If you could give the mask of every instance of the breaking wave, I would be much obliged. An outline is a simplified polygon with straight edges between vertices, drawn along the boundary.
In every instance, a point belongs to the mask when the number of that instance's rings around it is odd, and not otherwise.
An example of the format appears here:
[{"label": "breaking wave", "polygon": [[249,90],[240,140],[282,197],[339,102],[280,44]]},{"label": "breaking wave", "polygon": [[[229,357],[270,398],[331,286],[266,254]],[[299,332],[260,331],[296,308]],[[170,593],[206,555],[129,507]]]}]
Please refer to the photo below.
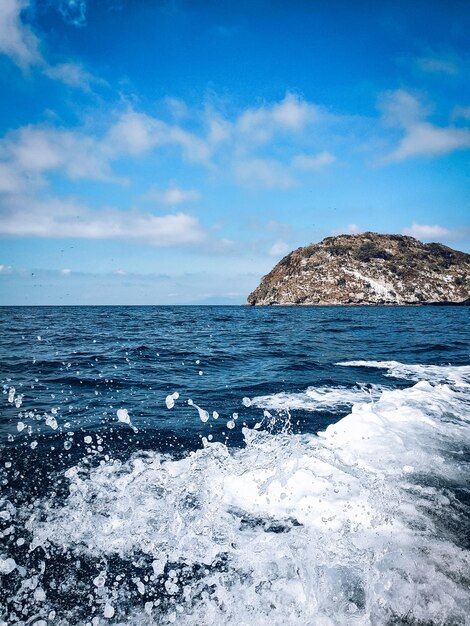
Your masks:
[{"label": "breaking wave", "polygon": [[284,392],[265,396],[259,396],[253,399],[253,405],[258,407],[281,411],[283,410],[288,411],[296,409],[301,409],[309,411],[318,412],[328,411],[332,412],[351,407],[355,403],[363,401],[373,401],[379,398],[385,387],[380,385],[362,384],[358,383],[353,387],[340,386],[334,387],[309,387],[305,392],[297,393],[288,393]]},{"label": "breaking wave", "polygon": [[[88,454],[78,463],[58,475],[48,495],[19,507],[5,500],[2,514],[12,549],[1,556],[0,567],[8,598],[3,620],[7,624],[132,624],[231,625],[244,626],[297,624],[322,626],[396,624],[468,624],[470,568],[469,547],[461,537],[470,536],[468,491],[470,438],[469,419],[470,367],[404,365],[397,362],[353,361],[339,365],[385,368],[389,374],[417,382],[406,388],[309,388],[305,394],[286,394],[254,398],[251,410],[263,407],[282,410],[277,419],[287,421],[275,435],[265,428],[267,416],[254,429],[244,428],[245,448],[235,449],[203,439],[203,447],[181,458],[144,450],[122,461],[99,452],[99,434],[87,438]],[[314,408],[352,405],[349,414],[316,435],[290,433],[285,412],[300,402]],[[66,496],[53,495],[66,484]]]},{"label": "breaking wave", "polygon": [[348,367],[362,367],[382,369],[388,370],[385,375],[396,378],[402,378],[407,380],[416,381],[426,380],[434,382],[450,383],[462,386],[468,386],[470,383],[470,365],[454,366],[450,365],[446,366],[419,364],[405,364],[395,361],[365,361],[359,360],[355,361],[338,362],[337,365]]}]

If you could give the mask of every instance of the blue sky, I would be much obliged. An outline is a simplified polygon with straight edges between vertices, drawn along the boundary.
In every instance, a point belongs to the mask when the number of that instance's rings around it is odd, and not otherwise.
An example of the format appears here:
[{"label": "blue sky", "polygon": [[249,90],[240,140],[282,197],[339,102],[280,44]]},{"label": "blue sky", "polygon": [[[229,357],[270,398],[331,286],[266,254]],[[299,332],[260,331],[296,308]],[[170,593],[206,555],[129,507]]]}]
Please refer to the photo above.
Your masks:
[{"label": "blue sky", "polygon": [[435,2],[342,1],[108,0],[1,0],[0,13],[0,304],[150,304],[241,303],[266,272],[288,251],[334,234],[371,231],[410,234],[424,241],[437,241],[470,252],[470,5],[467,1]]}]

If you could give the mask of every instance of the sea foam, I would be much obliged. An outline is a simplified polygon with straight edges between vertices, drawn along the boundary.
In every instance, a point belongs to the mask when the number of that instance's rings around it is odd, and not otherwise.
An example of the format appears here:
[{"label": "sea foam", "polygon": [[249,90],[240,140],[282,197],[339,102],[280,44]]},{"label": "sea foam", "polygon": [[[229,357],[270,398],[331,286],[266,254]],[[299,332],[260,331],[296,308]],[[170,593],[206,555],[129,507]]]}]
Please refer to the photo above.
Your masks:
[{"label": "sea foam", "polygon": [[[468,369],[360,361],[348,365],[386,368],[391,374],[423,379],[406,389],[374,390],[374,402],[359,388],[345,398],[353,404],[350,414],[317,435],[276,434],[244,428],[245,448],[233,449],[204,439],[202,448],[180,459],[145,450],[124,461],[110,459],[93,468],[85,461],[68,469],[61,478],[69,482],[69,495],[60,507],[51,497],[37,501],[33,510],[11,512],[24,520],[30,549],[46,555],[35,574],[5,566],[6,576],[19,576],[15,600],[18,606],[34,603],[38,620],[56,611],[53,623],[222,625],[253,626],[296,624],[301,625],[466,624],[470,613],[469,579],[470,553],[457,540],[453,529],[467,523],[468,513],[455,488],[469,479],[465,456],[470,446],[468,422]],[[57,613],[57,589],[82,594],[83,604],[66,605]],[[52,555],[66,552],[71,564],[64,580],[56,578]],[[314,401],[328,398],[329,390],[315,391]],[[33,598],[38,585],[45,591],[40,600]],[[343,392],[337,387],[329,401]]]}]

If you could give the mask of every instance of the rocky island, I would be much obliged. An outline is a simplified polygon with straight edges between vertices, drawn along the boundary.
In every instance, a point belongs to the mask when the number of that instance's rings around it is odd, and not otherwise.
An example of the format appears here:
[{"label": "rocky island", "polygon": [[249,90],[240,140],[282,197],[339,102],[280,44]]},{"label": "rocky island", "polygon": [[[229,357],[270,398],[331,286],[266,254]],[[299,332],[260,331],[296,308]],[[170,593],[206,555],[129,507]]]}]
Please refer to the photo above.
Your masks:
[{"label": "rocky island", "polygon": [[470,304],[470,254],[454,250],[439,243],[423,243],[410,236],[368,233],[327,237],[320,242],[296,249],[283,258],[261,281],[260,285],[248,296],[247,304],[252,305],[411,305],[434,304]]}]

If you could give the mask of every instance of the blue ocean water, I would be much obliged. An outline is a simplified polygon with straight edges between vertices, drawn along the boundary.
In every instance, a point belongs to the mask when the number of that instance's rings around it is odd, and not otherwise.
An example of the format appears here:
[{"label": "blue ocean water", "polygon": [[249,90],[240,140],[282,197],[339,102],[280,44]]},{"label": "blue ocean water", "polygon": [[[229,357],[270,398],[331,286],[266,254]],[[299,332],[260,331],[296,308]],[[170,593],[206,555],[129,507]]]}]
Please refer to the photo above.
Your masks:
[{"label": "blue ocean water", "polygon": [[6,624],[312,624],[467,624],[470,611],[469,579],[470,319],[466,307],[208,307],[3,307],[0,311],[3,398],[0,417],[2,497],[0,511],[3,544],[0,554],[2,620]]}]

